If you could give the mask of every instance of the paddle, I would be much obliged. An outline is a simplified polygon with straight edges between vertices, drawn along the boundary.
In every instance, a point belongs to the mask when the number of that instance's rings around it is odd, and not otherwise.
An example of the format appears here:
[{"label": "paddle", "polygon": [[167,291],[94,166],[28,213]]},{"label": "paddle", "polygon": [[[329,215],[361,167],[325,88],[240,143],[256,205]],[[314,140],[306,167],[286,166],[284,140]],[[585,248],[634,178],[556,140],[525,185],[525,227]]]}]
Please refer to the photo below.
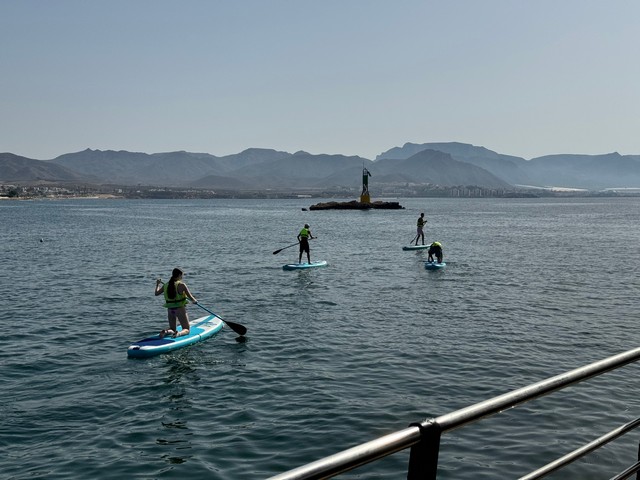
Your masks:
[{"label": "paddle", "polygon": [[246,334],[247,328],[240,324],[228,321],[219,316],[205,307],[200,304],[201,303],[196,303],[196,305],[211,314],[217,317],[230,327],[233,331],[242,336]]},{"label": "paddle", "polygon": [[273,255],[275,255],[279,253],[283,250],[299,244],[299,242],[297,242],[295,243],[290,245],[282,248],[273,252]]},{"label": "paddle", "polygon": [[[292,244],[288,246],[282,248],[273,252],[273,255],[275,255],[279,253],[283,250],[294,246],[297,245],[299,245],[299,242]],[[316,238],[318,237],[313,237],[308,240],[311,240]]]}]

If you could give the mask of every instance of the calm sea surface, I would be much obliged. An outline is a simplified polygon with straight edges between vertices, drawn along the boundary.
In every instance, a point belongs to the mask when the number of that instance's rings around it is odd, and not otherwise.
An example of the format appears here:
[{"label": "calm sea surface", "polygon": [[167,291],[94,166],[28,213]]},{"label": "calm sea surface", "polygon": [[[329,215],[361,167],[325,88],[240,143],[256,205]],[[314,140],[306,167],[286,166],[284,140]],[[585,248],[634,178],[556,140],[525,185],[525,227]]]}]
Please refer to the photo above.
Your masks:
[{"label": "calm sea surface", "polygon": [[[608,199],[400,199],[405,211],[302,211],[318,200],[244,200],[144,201],[122,200],[0,201],[0,282],[5,339],[0,350],[0,477],[10,479],[110,478],[171,479],[261,479],[431,418],[639,346],[640,198]],[[440,450],[439,479],[514,479],[640,415],[637,366],[631,365],[445,435]],[[166,326],[166,311],[153,292],[156,277],[167,279],[175,265],[185,269],[185,281],[202,304],[227,319],[250,329],[244,343],[229,329],[194,347],[146,360],[126,359],[127,345]],[[554,478],[606,479],[636,461],[638,435],[630,435],[587,457]],[[426,253],[401,251],[411,239],[421,210],[427,217],[426,239],[443,243],[447,268],[438,272],[423,269]],[[291,244],[306,221],[318,238],[311,243],[312,260],[328,260],[328,268],[286,273],[281,266],[298,260],[295,246],[273,256],[273,251]],[[406,478],[407,451],[346,474],[340,478]],[[190,305],[192,320],[205,312]]]}]

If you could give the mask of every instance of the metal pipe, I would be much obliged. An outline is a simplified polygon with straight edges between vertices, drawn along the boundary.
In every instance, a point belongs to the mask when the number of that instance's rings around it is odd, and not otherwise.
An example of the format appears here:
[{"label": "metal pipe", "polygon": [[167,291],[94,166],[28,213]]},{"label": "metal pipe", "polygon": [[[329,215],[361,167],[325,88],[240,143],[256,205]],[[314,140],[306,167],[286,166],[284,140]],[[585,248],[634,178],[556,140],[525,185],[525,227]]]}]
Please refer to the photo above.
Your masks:
[{"label": "metal pipe", "polygon": [[619,474],[611,478],[610,480],[624,480],[628,478],[635,473],[639,472],[640,470],[640,462],[637,462]]},{"label": "metal pipe", "polygon": [[444,433],[474,422],[486,417],[568,386],[617,368],[640,359],[640,348],[637,348],[570,371],[513,391],[450,413],[420,422],[420,427],[413,426],[362,444],[269,478],[268,480],[311,480],[329,478],[370,462],[413,446],[422,440],[422,432],[436,426]]},{"label": "metal pipe", "polygon": [[526,475],[518,479],[521,480],[533,480],[541,478],[571,463],[581,457],[603,446],[619,437],[640,426],[640,418],[639,418],[613,430],[589,443]]},{"label": "metal pipe", "polygon": [[283,473],[269,478],[268,480],[312,480],[329,478],[375,460],[392,454],[405,449],[419,442],[421,438],[420,428],[416,425],[362,444]]},{"label": "metal pipe", "polygon": [[640,347],[570,371],[496,397],[438,417],[434,420],[442,427],[444,433],[479,420],[485,417],[545,395],[568,386],[617,368],[640,359]]}]

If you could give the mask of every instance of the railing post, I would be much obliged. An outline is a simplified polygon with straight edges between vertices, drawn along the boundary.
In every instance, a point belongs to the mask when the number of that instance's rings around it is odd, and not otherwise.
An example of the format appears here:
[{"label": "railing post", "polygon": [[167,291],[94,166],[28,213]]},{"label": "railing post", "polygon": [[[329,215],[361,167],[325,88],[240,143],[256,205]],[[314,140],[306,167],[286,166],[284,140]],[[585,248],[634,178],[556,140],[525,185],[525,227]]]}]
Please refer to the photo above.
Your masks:
[{"label": "railing post", "polygon": [[435,480],[437,475],[438,460],[440,441],[442,429],[438,423],[433,419],[429,419],[419,423],[411,424],[411,426],[418,426],[421,433],[421,440],[416,444],[411,447],[407,480]]}]

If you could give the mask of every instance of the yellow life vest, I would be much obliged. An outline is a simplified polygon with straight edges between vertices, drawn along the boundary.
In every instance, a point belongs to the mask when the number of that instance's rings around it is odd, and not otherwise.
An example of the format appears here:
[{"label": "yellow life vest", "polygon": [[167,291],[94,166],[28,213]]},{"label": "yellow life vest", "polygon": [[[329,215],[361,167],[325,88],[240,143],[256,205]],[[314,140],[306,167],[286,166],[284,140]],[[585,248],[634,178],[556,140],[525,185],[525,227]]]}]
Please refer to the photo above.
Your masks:
[{"label": "yellow life vest", "polygon": [[164,308],[177,308],[185,306],[188,303],[186,293],[181,293],[183,294],[178,293],[178,285],[182,283],[181,281],[175,281],[176,294],[176,298],[169,298],[168,293],[168,289],[169,283],[165,283],[163,290],[165,301]]}]

